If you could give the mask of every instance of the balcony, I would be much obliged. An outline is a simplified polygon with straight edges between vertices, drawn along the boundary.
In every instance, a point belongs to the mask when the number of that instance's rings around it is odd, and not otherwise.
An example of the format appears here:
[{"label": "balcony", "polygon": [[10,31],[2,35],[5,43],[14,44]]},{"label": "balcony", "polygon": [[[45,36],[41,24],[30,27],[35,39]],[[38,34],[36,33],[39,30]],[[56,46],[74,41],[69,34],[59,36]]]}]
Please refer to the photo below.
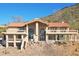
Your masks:
[{"label": "balcony", "polygon": [[3,32],[1,33],[8,34],[26,34],[26,31],[24,30],[18,30],[14,31],[9,31]]},{"label": "balcony", "polygon": [[46,30],[46,34],[78,34],[78,30]]}]

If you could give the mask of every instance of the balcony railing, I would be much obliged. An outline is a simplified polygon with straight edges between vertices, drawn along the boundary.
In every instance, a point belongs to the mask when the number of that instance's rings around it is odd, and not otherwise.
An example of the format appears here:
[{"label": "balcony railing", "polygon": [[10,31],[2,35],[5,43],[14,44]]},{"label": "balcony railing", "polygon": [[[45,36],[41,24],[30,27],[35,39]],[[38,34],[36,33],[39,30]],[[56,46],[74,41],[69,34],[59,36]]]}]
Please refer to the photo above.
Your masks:
[{"label": "balcony railing", "polygon": [[3,32],[1,33],[8,34],[26,34],[26,31],[24,30],[19,30],[11,31],[7,30],[9,31]]},{"label": "balcony railing", "polygon": [[25,32],[25,30],[19,30],[16,32]]},{"label": "balcony railing", "polygon": [[78,32],[78,30],[46,30],[46,34],[61,34],[59,33],[64,34],[77,34]]}]

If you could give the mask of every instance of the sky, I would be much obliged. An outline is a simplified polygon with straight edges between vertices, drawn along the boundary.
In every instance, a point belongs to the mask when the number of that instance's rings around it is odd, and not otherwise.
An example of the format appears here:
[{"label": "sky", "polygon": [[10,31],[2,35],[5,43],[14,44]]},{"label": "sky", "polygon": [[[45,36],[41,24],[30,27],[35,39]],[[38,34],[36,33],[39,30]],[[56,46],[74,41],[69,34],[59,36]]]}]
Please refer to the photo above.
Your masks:
[{"label": "sky", "polygon": [[34,19],[35,18],[39,18],[46,17],[47,16],[55,13],[59,10],[65,7],[71,6],[75,4],[76,3],[0,3],[0,26],[2,24],[6,24],[15,20],[13,17],[19,17],[17,16],[23,17],[21,18],[25,20],[23,21],[28,21]]}]

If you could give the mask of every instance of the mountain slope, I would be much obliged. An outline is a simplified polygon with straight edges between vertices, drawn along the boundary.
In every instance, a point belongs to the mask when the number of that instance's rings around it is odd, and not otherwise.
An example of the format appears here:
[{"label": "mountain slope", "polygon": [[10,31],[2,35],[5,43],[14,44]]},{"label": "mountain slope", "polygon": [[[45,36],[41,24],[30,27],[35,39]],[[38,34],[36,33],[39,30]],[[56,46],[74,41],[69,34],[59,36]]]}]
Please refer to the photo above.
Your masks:
[{"label": "mountain slope", "polygon": [[68,7],[66,7],[60,10],[54,14],[50,15],[41,19],[46,20],[50,22],[58,22],[65,21],[69,23],[71,28],[78,29],[79,29],[79,4],[75,4],[75,5]]}]

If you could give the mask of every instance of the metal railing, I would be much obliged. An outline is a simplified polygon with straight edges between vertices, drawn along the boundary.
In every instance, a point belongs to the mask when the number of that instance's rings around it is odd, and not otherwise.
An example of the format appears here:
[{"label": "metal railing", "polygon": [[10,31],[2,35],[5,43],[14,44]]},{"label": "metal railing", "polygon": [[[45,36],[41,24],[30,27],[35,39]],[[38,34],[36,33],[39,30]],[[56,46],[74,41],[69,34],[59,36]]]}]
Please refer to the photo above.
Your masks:
[{"label": "metal railing", "polygon": [[78,33],[78,30],[46,30],[47,33],[51,32],[52,34],[52,32],[55,33]]}]

